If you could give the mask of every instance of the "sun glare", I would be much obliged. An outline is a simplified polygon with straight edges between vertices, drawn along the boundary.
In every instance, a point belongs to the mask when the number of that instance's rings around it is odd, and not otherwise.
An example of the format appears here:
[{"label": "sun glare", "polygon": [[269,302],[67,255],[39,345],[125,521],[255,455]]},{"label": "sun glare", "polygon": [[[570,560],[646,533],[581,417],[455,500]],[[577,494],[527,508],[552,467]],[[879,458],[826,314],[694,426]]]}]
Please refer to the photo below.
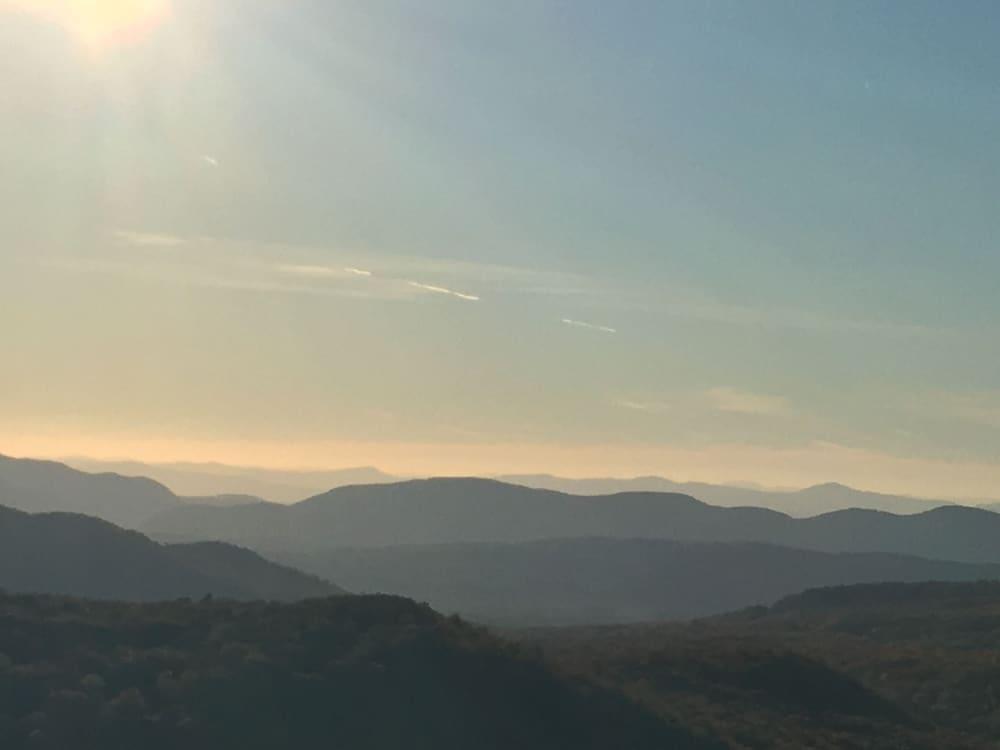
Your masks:
[{"label": "sun glare", "polygon": [[14,7],[37,14],[60,25],[90,50],[97,51],[119,43],[137,41],[169,13],[169,0],[13,0]]}]

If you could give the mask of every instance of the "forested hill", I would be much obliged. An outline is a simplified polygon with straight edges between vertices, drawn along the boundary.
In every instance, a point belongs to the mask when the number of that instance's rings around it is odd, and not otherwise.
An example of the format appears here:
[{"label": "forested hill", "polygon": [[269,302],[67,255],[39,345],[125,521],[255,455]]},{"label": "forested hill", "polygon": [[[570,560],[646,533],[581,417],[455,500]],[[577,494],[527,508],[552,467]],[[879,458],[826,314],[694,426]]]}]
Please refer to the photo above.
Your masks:
[{"label": "forested hill", "polygon": [[481,630],[441,616],[411,601],[389,597],[336,597],[290,605],[214,601],[126,604],[31,596],[0,596],[0,747],[99,750],[130,747],[146,750],[273,750],[277,748],[349,748],[353,750],[607,750],[722,750],[725,745],[697,737],[611,691],[573,684]]}]

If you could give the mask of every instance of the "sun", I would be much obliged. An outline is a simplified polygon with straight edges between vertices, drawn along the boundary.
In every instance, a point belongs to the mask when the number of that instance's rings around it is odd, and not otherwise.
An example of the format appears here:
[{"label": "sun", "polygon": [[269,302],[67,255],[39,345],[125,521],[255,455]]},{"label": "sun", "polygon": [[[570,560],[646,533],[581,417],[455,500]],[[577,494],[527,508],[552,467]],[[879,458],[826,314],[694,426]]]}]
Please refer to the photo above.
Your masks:
[{"label": "sun", "polygon": [[97,51],[122,42],[136,41],[163,19],[170,11],[169,0],[8,0],[0,3],[0,7],[9,6],[36,14],[60,25],[82,44],[92,51]]}]

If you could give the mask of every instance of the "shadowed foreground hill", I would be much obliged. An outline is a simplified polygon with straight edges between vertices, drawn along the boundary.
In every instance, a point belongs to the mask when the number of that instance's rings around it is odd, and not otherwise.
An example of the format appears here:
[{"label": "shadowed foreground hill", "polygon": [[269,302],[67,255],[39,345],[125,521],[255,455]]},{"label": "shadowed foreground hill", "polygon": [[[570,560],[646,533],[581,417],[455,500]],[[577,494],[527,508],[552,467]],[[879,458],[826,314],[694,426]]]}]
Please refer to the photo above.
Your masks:
[{"label": "shadowed foreground hill", "polygon": [[94,750],[131,747],[147,750],[240,750],[319,747],[382,750],[421,748],[428,750],[602,750],[613,747],[634,750],[722,750],[723,745],[699,739],[615,693],[570,682],[485,633],[406,600],[387,597],[336,597],[293,605],[177,602],[151,605],[106,604],[57,598],[0,596],[0,747]]},{"label": "shadowed foreground hill", "polygon": [[74,514],[29,514],[0,506],[0,588],[17,591],[65,594],[107,599],[140,600],[163,600],[181,597],[200,597],[207,594],[240,599],[292,600],[338,593],[339,589],[318,579],[267,561],[251,551],[220,543],[204,543],[185,545],[161,545],[135,532],[127,531],[101,520]]},{"label": "shadowed foreground hill", "polygon": [[687,624],[521,631],[517,636],[541,648],[554,664],[568,673],[622,690],[666,717],[681,716],[695,726],[724,738],[735,748],[840,750],[844,748],[928,750],[995,750],[1000,732],[1000,709],[996,694],[1000,660],[1000,582],[884,584],[816,589],[784,600],[769,609],[758,608]]},{"label": "shadowed foreground hill", "polygon": [[216,539],[246,545],[270,555],[338,547],[358,547],[467,542],[519,542],[568,537],[653,538],[713,542],[751,541],[832,552],[879,552],[972,562],[1000,562],[1000,514],[968,507],[948,506],[905,517],[871,510],[845,510],[802,520],[761,508],[725,508],[707,505],[687,495],[656,493],[628,493],[606,496],[577,496],[478,479],[434,479],[385,485],[344,487],[291,506],[260,504],[233,508],[179,507],[160,514],[143,527],[144,531],[164,540]]},{"label": "shadowed foreground hill", "polygon": [[1000,578],[1000,565],[977,565],[882,554],[834,554],[753,543],[694,543],[657,540],[568,539],[514,544],[467,544],[331,550],[309,558],[290,556],[286,561],[335,581],[355,592],[390,592],[429,602],[436,609],[495,624],[561,625],[632,622],[703,617],[755,605],[771,604],[785,596],[818,586],[889,581],[970,581]]}]

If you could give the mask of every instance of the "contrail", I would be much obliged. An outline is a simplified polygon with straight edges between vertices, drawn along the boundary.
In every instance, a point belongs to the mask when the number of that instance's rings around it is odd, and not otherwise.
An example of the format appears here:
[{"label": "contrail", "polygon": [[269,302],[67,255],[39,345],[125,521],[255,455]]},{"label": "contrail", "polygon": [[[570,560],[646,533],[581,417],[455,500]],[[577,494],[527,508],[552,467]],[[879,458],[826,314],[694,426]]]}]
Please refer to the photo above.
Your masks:
[{"label": "contrail", "polygon": [[561,322],[567,325],[607,333],[614,334],[618,333],[616,329],[606,326],[594,324],[567,318],[562,318]]},{"label": "contrail", "polygon": [[417,288],[432,293],[447,295],[468,301],[479,301],[480,297],[473,295],[460,292],[443,287],[425,284],[409,280],[408,284],[412,287]]}]

